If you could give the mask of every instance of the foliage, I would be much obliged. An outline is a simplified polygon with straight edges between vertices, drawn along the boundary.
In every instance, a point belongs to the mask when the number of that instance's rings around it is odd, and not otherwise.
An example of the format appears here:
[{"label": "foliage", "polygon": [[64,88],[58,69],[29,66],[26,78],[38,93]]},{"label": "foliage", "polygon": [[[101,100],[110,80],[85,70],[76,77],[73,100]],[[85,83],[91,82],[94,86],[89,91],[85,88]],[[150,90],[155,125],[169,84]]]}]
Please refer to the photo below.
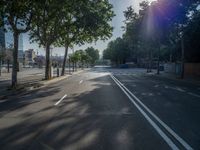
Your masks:
[{"label": "foliage", "polygon": [[78,50],[73,53],[74,54],[69,55],[69,58],[71,62],[76,63],[80,63],[82,66],[83,68],[84,64],[87,64],[94,65],[95,63],[99,58],[99,52],[98,50],[93,48],[94,47],[88,47],[87,49],[83,50]]},{"label": "foliage", "polygon": [[28,0],[5,0],[1,0],[0,5],[0,18],[1,16],[0,22],[0,26],[6,27],[5,28],[5,29],[13,32],[14,43],[13,58],[12,80],[12,87],[16,87],[17,83],[17,79],[18,63],[18,42],[19,34],[24,33],[30,30],[30,26],[34,12],[34,1],[32,0],[26,1]]},{"label": "foliage", "polygon": [[86,53],[90,58],[90,62],[93,66],[97,60],[98,60],[100,56],[99,55],[99,50],[97,49],[92,48],[94,47],[87,47],[89,48],[85,49]]},{"label": "foliage", "polygon": [[121,38],[117,38],[116,40],[112,41],[109,43],[107,48],[103,53],[103,58],[106,59],[111,59],[111,61],[116,63],[117,64],[124,64],[126,62],[126,58],[130,57],[129,56],[129,50],[126,45],[125,41]]},{"label": "foliage", "polygon": [[186,61],[193,62],[199,62],[200,58],[200,39],[199,41],[200,33],[200,11],[197,11],[193,16],[188,23],[188,24],[184,31],[185,49],[186,47],[185,57]]},{"label": "foliage", "polygon": [[59,38],[57,44],[59,45],[63,45],[68,44],[69,46],[75,44],[83,44],[86,42],[91,42],[95,40],[96,41],[100,39],[102,40],[106,40],[107,38],[111,37],[112,33],[112,26],[108,23],[113,20],[112,19],[114,15],[114,13],[112,10],[112,6],[109,2],[108,0],[98,0],[88,1],[84,0],[80,1],[81,0],[77,0],[73,1],[68,1],[64,4],[67,4],[66,8],[63,9],[63,12],[61,16],[62,20],[62,30]]},{"label": "foliage", "polygon": [[50,59],[50,47],[55,44],[55,43],[59,37],[61,32],[63,29],[61,28],[63,19],[62,16],[65,15],[65,11],[64,10],[68,8],[68,4],[67,6],[66,3],[68,1],[54,0],[46,0],[45,2],[41,1],[38,1],[35,3],[36,7],[35,13],[33,17],[33,23],[31,24],[31,28],[30,37],[32,41],[36,41],[41,46],[45,47],[46,52],[45,75],[45,79],[50,79],[51,77],[50,68],[51,64]]},{"label": "foliage", "polygon": [[[145,2],[140,3],[140,8],[139,13],[136,13],[132,6],[128,7],[126,11],[124,11],[125,21],[125,25],[123,28],[125,32],[121,40],[126,44],[122,47],[117,40],[112,41],[108,44],[107,49],[104,50],[103,55],[104,58],[109,59],[117,64],[120,63],[125,63],[125,61],[119,61],[122,60],[131,60],[139,65],[143,60],[147,60],[150,62],[154,60],[169,61],[180,61],[182,53],[181,49],[184,45],[185,49],[185,60],[190,62],[192,61],[199,62],[200,58],[199,48],[200,22],[199,7],[200,1],[190,1],[186,0],[178,1],[159,0],[151,3]],[[184,40],[183,46],[181,47],[181,40]]]},{"label": "foliage", "polygon": [[35,4],[38,6],[36,8],[36,12],[33,18],[31,33],[31,37],[32,41],[35,41],[46,48],[46,68],[45,75],[46,79],[52,78],[48,75],[50,75],[49,62],[50,64],[49,55],[49,50],[51,45],[61,46],[65,46],[65,55],[63,63],[63,69],[62,73],[64,76],[65,64],[66,60],[68,51],[68,47],[72,47],[75,44],[82,44],[85,42],[91,42],[100,39],[104,40],[111,36],[112,28],[109,23],[114,15],[112,9],[112,5],[106,0],[102,1],[96,0],[92,1],[82,0],[76,0],[72,1],[66,0],[61,1],[53,0],[46,0],[45,3],[39,1]]},{"label": "foliage", "polygon": [[[62,30],[60,34],[60,36],[57,41],[57,45],[65,46],[65,54],[62,69],[62,75],[64,75],[65,65],[68,51],[68,47],[72,47],[75,45],[81,45],[87,42],[90,42],[99,40],[105,40],[110,37],[111,37],[112,33],[112,28],[110,24],[110,20],[111,22],[113,15],[114,17],[114,13],[112,10],[112,6],[109,2],[108,0],[98,0],[88,1],[84,0],[80,1],[81,0],[77,0],[73,1],[67,1],[68,9],[64,9],[64,12],[62,18]],[[79,5],[76,4],[78,3]]]}]

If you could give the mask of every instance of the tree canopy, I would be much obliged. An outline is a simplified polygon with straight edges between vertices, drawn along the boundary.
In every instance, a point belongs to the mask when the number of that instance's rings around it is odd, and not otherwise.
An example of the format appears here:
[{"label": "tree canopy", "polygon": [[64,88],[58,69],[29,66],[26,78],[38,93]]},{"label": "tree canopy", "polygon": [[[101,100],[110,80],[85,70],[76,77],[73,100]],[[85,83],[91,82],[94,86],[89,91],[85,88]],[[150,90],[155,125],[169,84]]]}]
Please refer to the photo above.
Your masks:
[{"label": "tree canopy", "polygon": [[[199,27],[200,20],[199,16],[200,12],[199,8],[200,0],[192,1],[184,0],[178,1],[158,0],[151,3],[145,1],[140,4],[140,9],[137,13],[132,6],[128,7],[126,11],[124,11],[125,21],[125,25],[123,28],[125,32],[121,40],[126,43],[122,49],[120,44],[117,42],[120,38],[110,42],[105,50],[104,49],[103,55],[105,59],[109,59],[115,63],[124,63],[127,61],[118,61],[119,59],[123,59],[128,61],[132,61],[139,65],[139,63],[149,60],[150,61],[158,60],[163,61],[181,61],[183,57],[185,61],[190,62],[199,62],[200,59],[199,46],[200,41],[199,36],[200,25]],[[182,52],[181,50],[184,45],[185,51],[184,57],[182,56]],[[123,52],[119,53],[119,48]],[[181,40],[183,43],[181,46]]]},{"label": "tree canopy", "polygon": [[97,60],[98,60],[100,56],[99,55],[99,50],[97,49],[92,48],[94,47],[87,47],[89,48],[85,49],[86,53],[90,58],[90,62],[93,66]]}]

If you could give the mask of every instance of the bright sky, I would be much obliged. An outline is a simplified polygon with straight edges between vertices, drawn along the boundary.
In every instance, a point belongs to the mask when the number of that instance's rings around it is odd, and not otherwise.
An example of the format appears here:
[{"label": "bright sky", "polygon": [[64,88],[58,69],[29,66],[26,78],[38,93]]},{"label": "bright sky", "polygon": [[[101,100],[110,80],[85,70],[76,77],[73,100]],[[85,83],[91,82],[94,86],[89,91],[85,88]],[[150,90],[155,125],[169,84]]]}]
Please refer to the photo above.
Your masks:
[{"label": "bright sky", "polygon": [[[107,47],[108,42],[112,40],[122,36],[123,32],[122,28],[120,28],[124,25],[123,22],[125,19],[123,13],[123,11],[127,9],[127,7],[131,6],[132,5],[137,11],[139,7],[139,3],[143,1],[144,0],[110,0],[110,3],[112,3],[114,7],[113,9],[116,15],[113,19],[112,24],[112,25],[114,28],[113,34],[112,38],[106,41],[98,41],[95,43],[90,44],[86,44],[80,47],[75,45],[74,50],[80,49],[84,49],[90,46],[92,46],[95,48],[99,49],[100,53]],[[37,44],[35,43],[30,44],[28,34],[23,34],[23,49],[25,50],[29,49],[33,49],[37,52],[38,50],[39,54],[45,55],[45,52],[43,48],[39,48]],[[64,48],[62,47],[60,48],[53,48],[53,55],[60,55],[60,56],[64,54]],[[6,41],[7,43],[13,40],[12,35],[11,33],[7,33],[6,36]],[[148,1],[152,1],[154,0],[150,0]]]}]

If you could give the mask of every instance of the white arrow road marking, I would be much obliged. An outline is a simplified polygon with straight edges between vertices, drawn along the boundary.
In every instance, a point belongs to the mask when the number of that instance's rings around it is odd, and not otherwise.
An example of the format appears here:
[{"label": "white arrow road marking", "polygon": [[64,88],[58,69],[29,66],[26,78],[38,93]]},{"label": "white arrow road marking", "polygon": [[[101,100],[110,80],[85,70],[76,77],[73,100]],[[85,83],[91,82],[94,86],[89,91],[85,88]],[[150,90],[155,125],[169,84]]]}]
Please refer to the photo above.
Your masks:
[{"label": "white arrow road marking", "polygon": [[67,98],[67,94],[65,94],[61,99],[54,104],[56,107],[66,96]]},{"label": "white arrow road marking", "polygon": [[78,83],[80,84],[84,81],[82,80]]}]

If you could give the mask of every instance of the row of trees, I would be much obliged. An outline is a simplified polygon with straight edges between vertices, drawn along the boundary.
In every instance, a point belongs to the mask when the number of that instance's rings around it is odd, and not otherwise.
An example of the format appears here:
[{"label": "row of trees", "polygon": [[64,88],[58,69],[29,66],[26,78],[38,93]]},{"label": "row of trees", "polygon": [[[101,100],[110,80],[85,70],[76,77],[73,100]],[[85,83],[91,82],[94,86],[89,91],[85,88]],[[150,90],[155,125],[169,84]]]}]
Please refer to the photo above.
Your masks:
[{"label": "row of trees", "polygon": [[90,1],[86,0],[47,0],[43,1],[31,0],[8,0],[0,0],[0,26],[3,26],[7,31],[11,31],[13,34],[14,43],[13,60],[12,81],[12,85],[14,88],[17,84],[17,78],[18,58],[17,60],[18,52],[18,42],[19,34],[29,32],[31,41],[36,42],[41,46],[45,48],[46,55],[45,78],[47,80],[51,78],[50,68],[51,64],[50,57],[50,46],[65,46],[65,55],[62,68],[62,75],[64,75],[66,60],[68,52],[68,48],[78,44],[81,45],[86,42],[90,42],[100,40],[98,39],[104,40],[108,38],[112,35],[112,28],[109,22],[113,19],[114,13],[112,10],[112,6],[108,0],[94,0]]},{"label": "row of trees", "polygon": [[93,48],[94,47],[88,47],[87,49],[83,50],[78,50],[73,53],[70,55],[69,56],[69,62],[72,62],[73,64],[73,70],[75,65],[76,68],[77,64],[78,63],[80,64],[82,68],[86,65],[88,68],[89,63],[90,65],[94,65],[95,63],[99,58],[99,52],[98,50]]},{"label": "row of trees", "polygon": [[144,1],[140,4],[140,9],[138,13],[131,6],[124,12],[125,20],[125,24],[124,28],[125,32],[122,38],[117,38],[116,40],[109,42],[107,49],[104,50],[103,55],[104,59],[111,59],[111,61],[117,64],[124,63],[128,60],[134,61],[136,64],[140,64],[142,60],[151,64],[153,60],[157,60],[159,67],[159,61],[172,61],[170,62],[181,61],[184,65],[184,61],[193,62],[199,62],[200,58],[200,37],[199,39],[200,31],[200,8],[199,10],[200,1],[198,0],[193,1],[185,0],[170,1],[168,0],[158,0],[151,3]]}]

